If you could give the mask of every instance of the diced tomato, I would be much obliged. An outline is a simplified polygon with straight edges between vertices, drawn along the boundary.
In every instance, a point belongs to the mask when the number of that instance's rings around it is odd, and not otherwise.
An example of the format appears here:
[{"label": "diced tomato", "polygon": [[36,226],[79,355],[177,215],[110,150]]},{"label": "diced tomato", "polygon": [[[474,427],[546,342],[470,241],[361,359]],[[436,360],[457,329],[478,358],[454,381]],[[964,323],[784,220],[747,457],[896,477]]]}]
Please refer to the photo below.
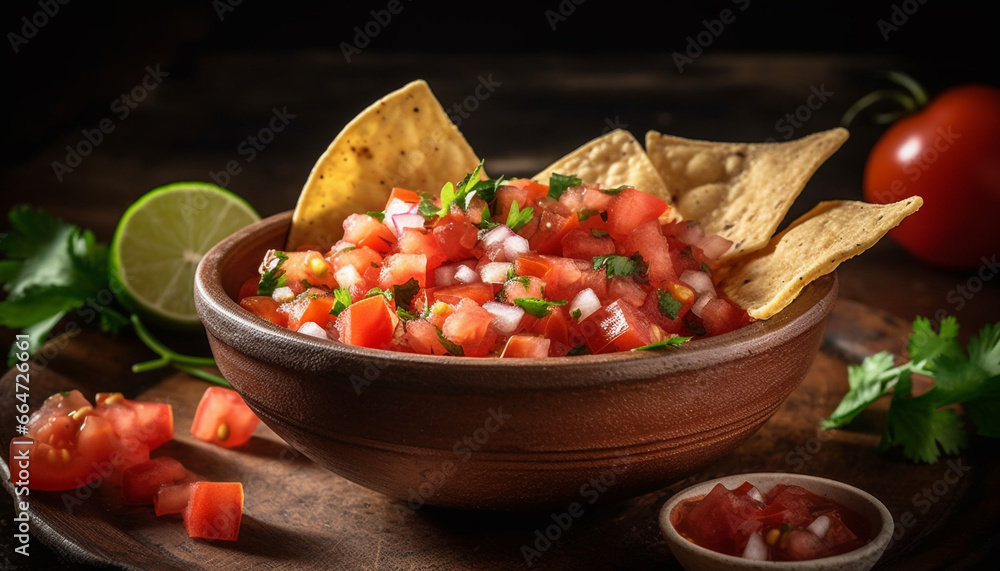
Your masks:
[{"label": "diced tomato", "polygon": [[745,547],[746,539],[739,545],[739,530],[743,530],[748,535],[760,529],[762,525],[758,520],[755,525],[740,527],[744,522],[752,519],[759,509],[752,499],[746,496],[737,496],[718,483],[706,496],[689,508],[685,515],[675,525],[677,531],[701,546],[719,552],[737,554]]},{"label": "diced tomato", "polygon": [[441,301],[453,305],[457,305],[462,299],[467,298],[472,300],[481,305],[493,299],[495,293],[493,284],[481,282],[466,284],[458,284],[450,286],[435,288],[429,295],[431,300],[436,301]]},{"label": "diced tomato", "polygon": [[162,485],[153,496],[154,511],[156,516],[160,516],[172,514],[180,514],[184,512],[189,502],[194,483],[181,483],[177,484],[172,484]]},{"label": "diced tomato", "polygon": [[725,299],[715,298],[708,302],[702,310],[701,319],[708,335],[716,335],[735,330],[749,322],[749,318],[745,310],[741,309]]},{"label": "diced tomato", "polygon": [[630,188],[626,188],[613,198],[608,207],[608,230],[613,236],[624,237],[637,228],[648,222],[656,220],[670,208],[665,201],[653,195]]},{"label": "diced tomato", "polygon": [[239,446],[249,441],[260,420],[235,390],[217,386],[210,386],[204,393],[198,405],[191,428],[192,435],[200,440],[228,448]]},{"label": "diced tomato", "polygon": [[497,334],[492,326],[494,316],[488,311],[472,300],[464,299],[455,307],[455,312],[446,319],[442,327],[442,331],[445,337],[452,342],[462,347],[464,356],[483,356],[489,354],[495,346]]},{"label": "diced tomato", "polygon": [[623,276],[608,279],[608,283],[607,292],[605,297],[612,300],[619,299],[635,307],[642,306],[646,299],[647,293],[631,276]]},{"label": "diced tomato", "polygon": [[543,298],[545,284],[540,278],[533,276],[518,276],[506,281],[503,286],[502,291],[499,298],[512,303],[514,299],[525,298]]},{"label": "diced tomato", "polygon": [[194,477],[177,459],[165,456],[152,459],[124,470],[121,482],[121,492],[123,503],[127,505],[154,505],[154,498],[161,486],[175,484]]},{"label": "diced tomato", "polygon": [[336,325],[340,335],[340,341],[351,345],[375,348],[381,348],[391,344],[399,318],[384,296],[377,295],[360,300],[354,303],[341,312],[337,320]]},{"label": "diced tomato", "polygon": [[449,258],[434,235],[424,229],[410,228],[405,228],[398,238],[398,249],[400,254],[421,254],[426,256],[426,273],[432,272]]},{"label": "diced tomato", "polygon": [[379,220],[367,214],[355,213],[348,216],[344,221],[344,240],[355,244],[359,247],[366,246],[383,253],[388,253],[396,242],[396,238],[392,231]]},{"label": "diced tomato", "polygon": [[428,321],[420,319],[417,319],[406,322],[405,327],[407,344],[417,353],[426,354],[444,355],[448,352],[441,342],[438,336],[438,329]]},{"label": "diced tomato", "polygon": [[416,280],[422,288],[427,284],[427,256],[420,254],[400,254],[391,255],[386,257],[379,275],[379,287],[385,290],[391,289],[394,285],[403,285],[411,279]]},{"label": "diced tomato", "polygon": [[373,268],[378,268],[382,264],[383,256],[374,249],[364,246],[341,250],[332,257],[332,264],[335,273],[347,266],[353,266],[357,271],[359,275],[364,275],[365,272]]},{"label": "diced tomato", "polygon": [[659,223],[654,220],[640,226],[622,242],[622,255],[629,257],[636,253],[642,256],[643,260],[649,266],[647,275],[649,284],[658,288],[664,281],[676,279],[674,272],[667,238],[662,235]]},{"label": "diced tomato", "polygon": [[257,295],[258,285],[260,280],[260,276],[252,276],[246,280],[241,287],[236,300],[238,302],[242,302],[242,300],[248,297]]},{"label": "diced tomato", "polygon": [[238,482],[209,482],[201,481],[192,484],[189,501],[184,513],[184,524],[189,536],[195,538],[235,541],[238,536],[243,511],[244,495],[242,484]]},{"label": "diced tomato", "polygon": [[169,403],[150,402],[125,399],[122,393],[97,393],[96,397],[97,407],[92,413],[107,419],[112,425],[119,438],[126,441],[138,441],[149,450],[154,450],[173,438],[174,426],[172,407]]},{"label": "diced tomato", "polygon": [[538,183],[527,178],[511,179],[505,182],[505,186],[510,186],[522,189],[527,193],[528,202],[534,202],[542,199],[549,193],[549,186],[544,184]]},{"label": "diced tomato", "polygon": [[[695,299],[694,292],[679,281],[669,281],[662,284],[662,288],[652,290],[648,293],[641,309],[644,315],[652,323],[660,327],[666,334],[678,334],[684,326],[684,318],[692,306]],[[660,306],[660,295],[669,295],[677,304],[672,303],[670,299],[664,299],[664,307],[669,313],[664,313]],[[671,317],[670,310],[675,310],[675,317]]]},{"label": "diced tomato", "polygon": [[566,234],[580,226],[579,220],[575,214],[571,213],[567,216],[562,216],[550,210],[544,210],[540,217],[537,231],[529,238],[529,245],[533,251],[543,255],[548,254],[558,255],[561,251],[561,241]]},{"label": "diced tomato", "polygon": [[629,350],[652,343],[649,325],[641,316],[637,309],[628,303],[621,300],[617,300],[597,310],[581,323],[581,328],[587,344],[593,354]]},{"label": "diced tomato", "polygon": [[513,201],[517,202],[521,210],[532,206],[548,194],[548,186],[536,183],[530,180],[521,178],[508,181],[498,189],[497,195],[496,210],[493,214],[502,220],[506,220],[509,215]]},{"label": "diced tomato", "polygon": [[248,310],[256,315],[274,323],[282,327],[287,327],[288,321],[288,314],[279,310],[280,304],[269,296],[262,296],[252,295],[242,298],[239,302],[240,306]]},{"label": "diced tomato", "polygon": [[542,358],[548,356],[551,342],[549,339],[534,335],[520,334],[516,334],[509,338],[501,354],[501,358]]},{"label": "diced tomato", "polygon": [[286,252],[287,259],[282,262],[281,267],[285,277],[285,284],[296,295],[303,292],[311,287],[323,287],[328,289],[337,286],[332,265],[318,252],[314,251],[307,252]]},{"label": "diced tomato", "polygon": [[284,306],[287,322],[287,328],[297,332],[305,322],[312,322],[325,328],[330,321],[334,319],[330,312],[335,304],[335,298],[331,295],[326,294],[313,297],[304,297]]},{"label": "diced tomato", "polygon": [[599,237],[594,235],[591,230],[578,228],[570,231],[563,237],[561,243],[563,257],[582,259],[588,261],[592,261],[594,257],[615,254],[615,245],[613,240],[608,236]]},{"label": "diced tomato", "polygon": [[393,199],[398,199],[409,204],[418,204],[420,201],[420,197],[418,193],[413,191],[397,187],[394,186],[387,201],[387,205],[392,202]]},{"label": "diced tomato", "polygon": [[472,224],[460,217],[450,216],[439,220],[432,232],[446,255],[449,261],[459,261],[475,257],[474,249],[478,242],[478,229]]},{"label": "diced tomato", "polygon": [[671,263],[674,271],[677,276],[681,275],[685,270],[704,271],[701,265],[704,260],[700,250],[694,246],[690,246],[673,237],[668,237],[668,242],[670,246]]}]

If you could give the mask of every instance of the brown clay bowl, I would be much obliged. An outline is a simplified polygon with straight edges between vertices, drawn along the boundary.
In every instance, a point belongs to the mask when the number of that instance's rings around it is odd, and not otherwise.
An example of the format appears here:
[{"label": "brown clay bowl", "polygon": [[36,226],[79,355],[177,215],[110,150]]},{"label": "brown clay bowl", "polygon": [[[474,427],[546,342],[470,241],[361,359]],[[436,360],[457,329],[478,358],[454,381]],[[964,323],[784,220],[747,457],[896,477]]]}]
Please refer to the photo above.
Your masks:
[{"label": "brown clay bowl", "polygon": [[225,239],[205,255],[196,273],[195,300],[220,370],[266,425],[305,455],[345,478],[418,507],[425,505],[506,510],[564,506],[584,499],[629,497],[664,487],[723,457],[760,428],[804,377],[817,352],[838,289],[835,275],[815,281],[781,314],[730,333],[666,351],[523,360],[509,360],[417,355],[349,346],[292,332],[256,317],[233,301],[242,283],[254,274],[267,248],[283,248],[292,215],[286,212],[263,220]]}]

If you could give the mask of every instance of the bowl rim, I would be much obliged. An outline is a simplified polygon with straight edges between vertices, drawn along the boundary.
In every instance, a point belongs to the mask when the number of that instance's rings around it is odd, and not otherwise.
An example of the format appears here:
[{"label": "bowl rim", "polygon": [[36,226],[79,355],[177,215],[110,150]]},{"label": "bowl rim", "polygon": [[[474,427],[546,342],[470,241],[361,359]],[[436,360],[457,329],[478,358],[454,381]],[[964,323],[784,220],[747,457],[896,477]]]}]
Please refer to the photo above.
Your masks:
[{"label": "bowl rim", "polygon": [[[658,521],[662,534],[672,549],[676,546],[695,556],[720,561],[735,568],[754,568],[763,564],[769,569],[803,569],[806,565],[835,567],[871,557],[873,564],[883,554],[894,532],[894,520],[887,507],[877,498],[864,490],[841,481],[812,475],[781,472],[756,472],[743,474],[734,474],[704,481],[690,486],[674,494],[661,508],[658,515]],[[850,552],[823,558],[800,561],[755,561],[710,550],[683,538],[676,530],[669,515],[682,501],[707,493],[716,485],[721,483],[731,490],[745,481],[752,482],[763,478],[783,480],[783,483],[800,485],[815,493],[822,493],[809,485],[823,485],[856,496],[874,507],[879,516],[881,527],[867,544]]]},{"label": "bowl rim", "polygon": [[[247,241],[261,234],[286,235],[292,219],[292,211],[286,211],[263,219],[232,234],[218,243],[204,255],[196,270],[194,292],[197,310],[208,332],[224,343],[242,351],[252,351],[254,345],[244,332],[254,330],[273,340],[281,340],[287,350],[277,352],[275,364],[291,367],[309,357],[323,361],[334,356],[386,366],[403,363],[418,368],[433,368],[447,362],[449,369],[462,373],[455,378],[471,375],[470,386],[481,382],[475,376],[487,368],[501,370],[515,378],[525,377],[512,373],[521,370],[557,369],[561,371],[592,371],[596,365],[616,365],[607,371],[611,377],[627,376],[632,366],[656,367],[659,371],[676,372],[701,368],[708,362],[721,362],[758,354],[796,337],[823,320],[831,312],[838,292],[836,271],[808,285],[790,305],[771,319],[756,321],[732,332],[660,351],[630,351],[593,355],[554,357],[543,359],[518,358],[508,359],[456,356],[426,355],[354,346],[319,339],[287,329],[257,317],[230,298],[223,289],[220,264]],[[592,383],[591,375],[579,374],[566,386],[583,386]],[[723,347],[729,359],[711,358]]]}]

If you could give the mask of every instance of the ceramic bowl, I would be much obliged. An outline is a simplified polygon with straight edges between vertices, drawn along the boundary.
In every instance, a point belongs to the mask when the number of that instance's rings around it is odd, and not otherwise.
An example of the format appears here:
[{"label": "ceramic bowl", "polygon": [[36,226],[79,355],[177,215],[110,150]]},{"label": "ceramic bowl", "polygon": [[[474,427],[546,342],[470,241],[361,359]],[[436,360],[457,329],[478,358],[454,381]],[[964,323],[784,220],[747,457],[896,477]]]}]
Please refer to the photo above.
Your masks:
[{"label": "ceramic bowl", "polygon": [[[887,508],[875,497],[862,490],[839,481],[814,476],[784,473],[754,473],[728,476],[696,484],[674,495],[660,510],[659,521],[662,533],[675,557],[687,571],[712,571],[733,570],[760,571],[765,570],[784,571],[864,571],[872,568],[886,549],[893,533],[893,519]],[[733,489],[749,481],[763,493],[767,493],[774,485],[781,483],[800,486],[820,495],[830,498],[855,511],[865,518],[874,536],[871,541],[859,549],[840,555],[814,560],[791,562],[754,561],[723,554],[701,547],[682,537],[674,527],[673,510],[686,500],[706,495],[719,482],[729,489]]]},{"label": "ceramic bowl", "polygon": [[291,445],[321,465],[350,480],[411,504],[504,510],[564,506],[590,492],[619,499],[662,488],[726,455],[756,431],[803,379],[818,350],[826,318],[836,301],[836,278],[832,274],[812,284],[781,314],[730,333],[661,352],[640,352],[543,359],[491,359],[418,355],[349,346],[293,332],[256,317],[233,301],[242,283],[255,273],[267,248],[283,248],[292,217],[290,212],[270,217],[225,239],[204,256],[196,273],[195,300],[220,370],[262,420]]}]

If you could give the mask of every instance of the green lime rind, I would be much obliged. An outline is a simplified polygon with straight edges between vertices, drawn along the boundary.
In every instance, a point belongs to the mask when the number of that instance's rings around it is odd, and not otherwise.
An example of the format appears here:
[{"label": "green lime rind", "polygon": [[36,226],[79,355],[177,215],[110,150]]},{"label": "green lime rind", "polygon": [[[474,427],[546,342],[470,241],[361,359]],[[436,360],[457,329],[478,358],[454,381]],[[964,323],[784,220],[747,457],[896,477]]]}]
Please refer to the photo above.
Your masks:
[{"label": "green lime rind", "polygon": [[112,290],[123,305],[146,320],[162,327],[177,330],[193,330],[200,327],[200,321],[195,311],[193,296],[194,273],[201,258],[211,247],[232,233],[261,219],[253,207],[238,195],[216,185],[200,182],[178,182],[153,189],[142,196],[125,211],[116,229],[110,248],[109,278]]}]

